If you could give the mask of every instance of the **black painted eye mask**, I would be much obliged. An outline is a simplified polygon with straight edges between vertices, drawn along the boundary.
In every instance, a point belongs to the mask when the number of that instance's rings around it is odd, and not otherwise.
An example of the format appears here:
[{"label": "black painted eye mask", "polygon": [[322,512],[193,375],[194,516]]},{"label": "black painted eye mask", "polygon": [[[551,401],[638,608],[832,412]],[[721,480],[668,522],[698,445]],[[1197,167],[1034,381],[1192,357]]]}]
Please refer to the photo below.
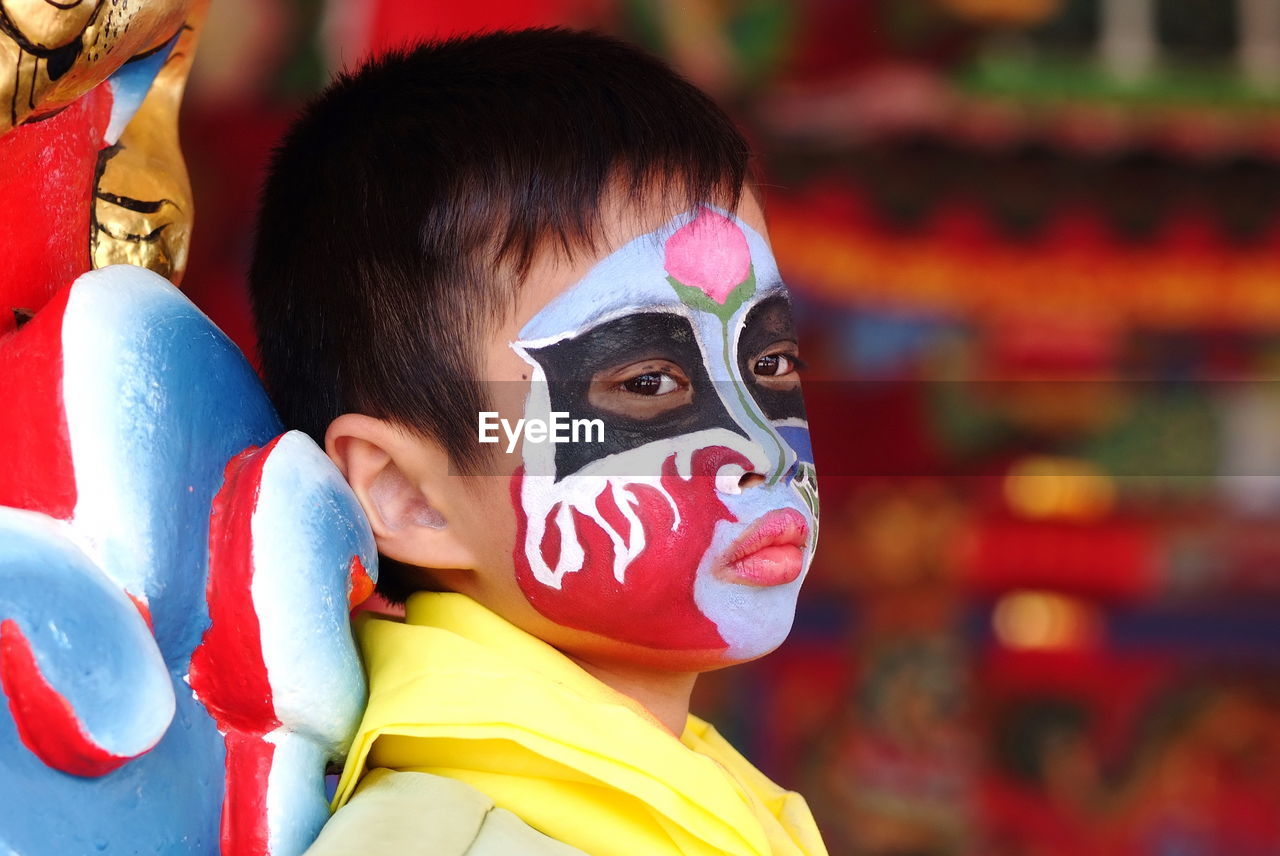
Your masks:
[{"label": "black painted eye mask", "polygon": [[[717,390],[710,377],[692,325],[684,315],[668,312],[644,311],[606,321],[579,334],[527,352],[541,367],[548,385],[550,410],[568,413],[569,419],[600,419],[605,426],[603,442],[559,444],[555,450],[555,474],[557,480],[603,458],[654,442],[711,429],[724,429],[745,438],[749,435],[734,419],[720,397],[728,390]],[[759,382],[753,364],[763,350],[778,342],[794,342],[790,308],[785,296],[773,295],[750,310],[738,342],[737,359],[739,371],[757,405],[768,419],[804,418],[803,400],[798,385],[790,389],[773,389]],[[592,400],[593,379],[604,373],[649,361],[662,361],[677,367],[689,386],[680,396],[681,403],[644,418],[601,407]],[[621,390],[613,395],[635,395]]]},{"label": "black painted eye mask", "polygon": [[773,295],[761,301],[749,311],[738,343],[737,354],[739,371],[753,397],[766,417],[772,421],[795,418],[802,419],[806,417],[802,393],[798,383],[785,390],[771,387],[762,382],[754,370],[754,361],[769,347],[781,342],[795,343],[796,339],[789,300],[781,295]]},{"label": "black painted eye mask", "polygon": [[[607,456],[624,452],[658,440],[676,437],[711,428],[721,428],[746,436],[733,420],[714,389],[689,320],[681,315],[667,312],[641,312],[602,323],[578,335],[544,347],[526,351],[542,367],[548,386],[551,410],[567,412],[571,419],[601,419],[605,426],[603,443],[562,443],[555,449],[555,472],[557,480]],[[689,384],[688,402],[649,418],[633,417],[597,406],[591,400],[593,377],[602,372],[649,360],[666,361],[680,368]]]}]

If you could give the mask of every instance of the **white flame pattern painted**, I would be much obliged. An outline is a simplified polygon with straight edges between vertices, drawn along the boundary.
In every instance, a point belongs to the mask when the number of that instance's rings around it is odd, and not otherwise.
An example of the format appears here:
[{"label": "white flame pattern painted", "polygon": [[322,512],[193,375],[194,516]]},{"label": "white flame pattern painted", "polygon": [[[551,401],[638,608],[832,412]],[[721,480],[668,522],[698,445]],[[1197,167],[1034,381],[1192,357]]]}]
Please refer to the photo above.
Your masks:
[{"label": "white flame pattern painted", "polygon": [[[756,462],[764,458],[763,448],[739,434],[722,428],[694,432],[677,438],[669,438],[599,459],[558,483],[548,469],[532,475],[526,471],[521,487],[521,502],[528,519],[524,547],[534,579],[559,591],[565,575],[582,570],[585,558],[573,512],[576,511],[595,523],[609,538],[613,548],[612,576],[620,583],[625,583],[627,567],[645,550],[646,536],[637,508],[640,501],[633,488],[641,486],[651,488],[667,501],[673,512],[671,532],[676,532],[682,522],[678,505],[662,484],[662,475],[631,476],[618,473],[661,473],[664,463],[674,456],[676,476],[687,481],[693,477],[692,462],[695,452],[714,446],[727,447]],[[727,462],[715,473],[720,492],[737,493],[737,483],[744,471],[739,463]],[[549,518],[558,529],[560,552],[554,567],[548,563],[541,549]],[[599,498],[608,493],[626,522],[625,532],[617,529],[598,509]],[[526,461],[538,456],[531,447],[526,451]]]}]

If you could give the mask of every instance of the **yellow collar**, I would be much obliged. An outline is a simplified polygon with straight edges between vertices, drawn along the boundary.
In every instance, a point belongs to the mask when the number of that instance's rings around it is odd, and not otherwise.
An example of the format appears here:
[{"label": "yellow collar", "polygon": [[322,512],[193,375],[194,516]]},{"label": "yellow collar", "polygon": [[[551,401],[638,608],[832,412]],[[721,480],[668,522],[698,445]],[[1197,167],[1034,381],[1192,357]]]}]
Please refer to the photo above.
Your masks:
[{"label": "yellow collar", "polygon": [[464,780],[550,836],[596,856],[615,854],[743,854],[747,856],[797,856],[826,853],[803,799],[770,783],[704,722],[691,716],[680,740],[672,736],[638,703],[601,683],[555,649],[465,597],[450,593],[417,593],[408,601],[405,623],[374,619],[363,622],[358,631],[370,681],[370,701],[339,783],[335,807],[345,804],[367,766],[422,771]]}]

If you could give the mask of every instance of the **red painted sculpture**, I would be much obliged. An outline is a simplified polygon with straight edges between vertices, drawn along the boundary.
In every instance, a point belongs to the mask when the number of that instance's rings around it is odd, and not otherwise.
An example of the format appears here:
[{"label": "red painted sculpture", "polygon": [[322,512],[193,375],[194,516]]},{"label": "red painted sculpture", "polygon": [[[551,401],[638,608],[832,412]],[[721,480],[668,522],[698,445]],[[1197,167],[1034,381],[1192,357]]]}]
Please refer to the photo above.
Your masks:
[{"label": "red painted sculpture", "polygon": [[192,202],[177,146],[176,111],[205,3],[177,0],[148,2],[4,0],[0,4],[0,343],[0,627],[0,761],[6,772],[0,787],[0,850],[22,854],[98,852],[299,854],[328,816],[322,776],[328,762],[342,756],[364,703],[364,681],[349,633],[348,608],[370,594],[377,558],[366,522],[341,476],[307,437],[283,429],[243,356],[175,287],[185,265]]}]

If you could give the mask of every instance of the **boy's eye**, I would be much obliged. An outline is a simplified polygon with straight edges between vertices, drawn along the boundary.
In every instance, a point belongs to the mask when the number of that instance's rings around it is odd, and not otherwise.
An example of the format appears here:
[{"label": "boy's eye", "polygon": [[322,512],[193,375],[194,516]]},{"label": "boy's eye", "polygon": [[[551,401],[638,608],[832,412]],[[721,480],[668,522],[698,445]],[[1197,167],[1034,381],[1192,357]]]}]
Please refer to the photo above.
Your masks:
[{"label": "boy's eye", "polygon": [[637,395],[654,396],[665,395],[677,391],[680,387],[680,383],[672,375],[661,372],[647,372],[620,383],[621,387],[627,391]]},{"label": "boy's eye", "polygon": [[671,360],[658,359],[644,361],[596,373],[590,384],[589,402],[600,409],[635,419],[652,419],[691,403],[693,399],[692,384],[683,370]]},{"label": "boy's eye", "polygon": [[793,373],[797,367],[796,361],[793,357],[780,353],[774,353],[759,358],[756,362],[754,370],[757,375],[769,377],[781,377]]},{"label": "boy's eye", "polygon": [[766,349],[763,355],[759,356],[752,365],[752,371],[760,383],[780,388],[790,388],[799,382],[798,372],[802,371],[806,366],[796,352],[795,342],[778,342]]}]

